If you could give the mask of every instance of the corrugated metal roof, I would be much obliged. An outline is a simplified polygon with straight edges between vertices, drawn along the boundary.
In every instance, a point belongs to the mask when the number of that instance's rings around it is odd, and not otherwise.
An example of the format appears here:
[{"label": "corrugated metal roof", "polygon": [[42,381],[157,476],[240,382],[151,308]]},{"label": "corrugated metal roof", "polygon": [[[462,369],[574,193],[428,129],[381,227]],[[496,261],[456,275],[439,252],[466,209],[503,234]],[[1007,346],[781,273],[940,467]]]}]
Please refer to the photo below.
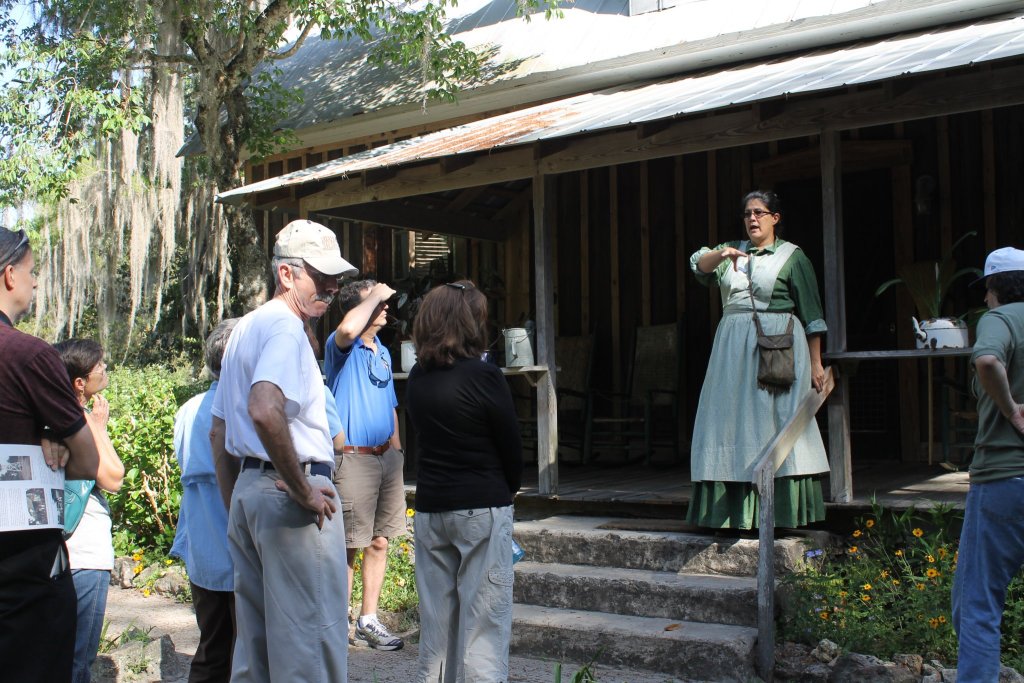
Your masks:
[{"label": "corrugated metal roof", "polygon": [[1024,54],[1024,12],[965,26],[898,37],[831,50],[820,50],[794,57],[636,85],[616,87],[580,95],[494,117],[377,148],[242,187],[218,195],[222,201],[257,192],[338,178],[370,169],[395,166],[457,154],[471,153],[657,120],[788,95],[801,94],[898,77],[902,75],[945,69]]},{"label": "corrugated metal roof", "polygon": [[[463,0],[448,10],[445,31],[483,56],[485,63],[480,81],[471,87],[564,70],[733,34],[740,35],[773,27],[802,26],[813,20],[828,20],[843,14],[887,16],[904,10],[915,3],[875,0],[683,0],[671,9],[629,17],[629,0],[578,0],[563,4],[563,18],[546,22],[540,14],[529,23],[516,16],[517,0]],[[305,95],[303,102],[291,106],[278,126],[299,130],[403,104],[418,103],[421,95],[416,74],[405,74],[367,62],[367,45],[360,40],[322,40],[314,35],[293,56],[272,65],[282,71],[278,81],[284,88],[301,88]]]}]

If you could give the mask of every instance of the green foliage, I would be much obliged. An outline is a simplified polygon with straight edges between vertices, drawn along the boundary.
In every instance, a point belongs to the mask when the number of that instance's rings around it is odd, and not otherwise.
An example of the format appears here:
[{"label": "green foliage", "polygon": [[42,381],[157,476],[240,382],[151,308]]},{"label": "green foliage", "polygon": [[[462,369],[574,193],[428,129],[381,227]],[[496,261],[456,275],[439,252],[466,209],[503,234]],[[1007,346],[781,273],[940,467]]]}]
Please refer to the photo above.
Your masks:
[{"label": "green foliage", "polygon": [[18,32],[10,18],[9,2],[1,2],[3,31],[0,37],[0,72],[4,77],[4,96],[0,98],[0,139],[4,143],[0,152],[0,206],[17,205],[23,198],[56,199],[66,196],[68,183],[76,176],[82,163],[92,157],[97,140],[109,139],[125,128],[138,132],[148,121],[142,89],[137,87],[124,65],[129,61],[126,43],[79,28],[72,30],[57,26],[45,34],[31,28]]},{"label": "green foliage", "polygon": [[[387,567],[379,603],[381,609],[392,612],[407,612],[417,607],[418,603],[415,580],[414,547],[412,529],[410,528],[407,536],[391,539],[388,549]],[[363,552],[359,551],[356,556],[351,606],[361,605],[362,595],[361,567]],[[407,510],[407,518],[411,525],[413,517],[413,510]]]},{"label": "green foliage", "polygon": [[[901,283],[906,286],[915,304],[919,317],[923,320],[938,318],[941,314],[942,303],[952,284],[965,275],[981,276],[982,271],[976,268],[957,269],[955,262],[951,254],[940,261],[926,261],[904,264],[897,269],[900,276],[883,283],[877,288],[875,295],[879,296],[892,286]],[[976,231],[970,231],[957,240],[951,248],[951,253],[964,239],[976,235]]]},{"label": "green foliage", "polygon": [[119,368],[110,372],[110,384],[105,394],[110,403],[110,419],[108,429],[115,448],[125,467],[126,473],[122,490],[109,497],[114,525],[115,550],[120,554],[130,553],[138,547],[165,555],[173,541],[181,498],[180,473],[173,449],[173,420],[178,407],[191,396],[205,389],[205,384],[196,381],[187,369],[172,370],[159,365],[140,368]]},{"label": "green foliage", "polygon": [[[784,579],[785,596],[780,635],[786,639],[814,644],[826,637],[847,650],[887,658],[897,653],[916,653],[950,663],[956,661],[957,643],[951,622],[951,592],[957,557],[962,512],[943,505],[922,512],[911,508],[898,514],[873,503],[871,515],[860,519],[841,553],[830,558],[821,550],[809,551],[806,569]],[[1020,576],[1012,583],[1003,625],[1004,662],[1017,668],[1024,660],[1022,649],[1024,630],[1024,581]]]},{"label": "green foliage", "polygon": [[98,654],[108,654],[128,643],[133,642],[139,642],[147,644],[155,639],[150,635],[155,627],[150,627],[144,630],[137,627],[132,623],[118,635],[111,638],[107,638],[107,632],[110,624],[109,620],[105,619],[101,632]]},{"label": "green foliage", "polygon": [[[594,666],[594,660],[591,660],[574,673],[569,683],[598,683],[596,672]],[[558,662],[555,666],[554,673],[554,683],[562,683],[562,663]]]}]

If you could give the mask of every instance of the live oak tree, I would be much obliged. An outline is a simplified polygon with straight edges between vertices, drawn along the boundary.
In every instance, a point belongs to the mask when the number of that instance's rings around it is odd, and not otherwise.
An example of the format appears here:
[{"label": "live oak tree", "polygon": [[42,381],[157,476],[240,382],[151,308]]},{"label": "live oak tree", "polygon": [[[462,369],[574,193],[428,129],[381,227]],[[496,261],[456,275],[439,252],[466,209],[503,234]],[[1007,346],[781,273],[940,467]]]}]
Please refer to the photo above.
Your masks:
[{"label": "live oak tree", "polygon": [[[157,318],[163,291],[180,289],[183,331],[192,326],[200,333],[229,310],[247,308],[261,299],[265,284],[265,265],[250,213],[245,208],[213,204],[213,195],[241,184],[243,154],[268,154],[289,141],[287,132],[272,129],[287,105],[302,94],[286,91],[276,83],[274,64],[294,54],[310,35],[365,42],[371,62],[390,65],[419,79],[422,101],[453,98],[458,88],[480,73],[480,57],[443,31],[446,10],[456,0],[427,0],[415,3],[380,0],[265,0],[261,2],[229,2],[225,0],[42,0],[29,3],[0,0],[0,29],[4,37],[4,97],[0,99],[0,205],[17,206],[29,199],[52,208],[41,211],[46,230],[55,219],[61,234],[43,231],[42,248],[51,250],[55,281],[77,298],[57,321],[72,329],[91,291],[100,316],[114,317],[126,301],[131,321],[147,292],[155,292]],[[186,164],[175,156],[187,131],[198,138],[202,157]],[[518,0],[522,16],[538,10],[556,14],[555,0]],[[116,263],[128,262],[128,292],[117,292]],[[105,271],[103,277],[81,273],[83,265]],[[54,288],[52,302],[69,295]]]}]

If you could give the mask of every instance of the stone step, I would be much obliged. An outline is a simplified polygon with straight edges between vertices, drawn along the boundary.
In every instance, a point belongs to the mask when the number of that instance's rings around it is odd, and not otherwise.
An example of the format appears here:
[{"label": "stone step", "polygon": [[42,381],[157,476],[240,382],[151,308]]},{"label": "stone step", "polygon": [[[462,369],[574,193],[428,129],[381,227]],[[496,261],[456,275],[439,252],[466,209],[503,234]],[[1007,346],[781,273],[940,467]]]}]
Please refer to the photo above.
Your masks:
[{"label": "stone step", "polygon": [[552,658],[557,661],[593,661],[597,664],[657,672],[693,681],[736,682],[746,683],[754,678],[754,649],[757,629],[741,626],[710,624],[651,617],[615,615],[596,612],[516,604],[513,609],[512,652]]},{"label": "stone step", "polygon": [[579,565],[554,564],[523,561],[515,565],[516,576],[514,592],[515,602],[522,604],[707,623],[756,626],[757,616],[757,587],[755,578],[693,574]]},{"label": "stone step", "polygon": [[[536,520],[515,522],[515,537],[526,552],[526,559],[533,562],[614,567],[660,571],[737,576],[756,576],[759,543],[757,539],[704,535],[697,533],[654,531],[641,531],[601,528],[606,525],[625,525],[642,529],[645,521],[612,518],[562,515]],[[804,553],[811,548],[820,548],[829,542],[830,535],[825,532],[809,532],[777,538],[775,542],[775,568],[778,575],[792,572],[800,565]],[[652,520],[652,528],[662,528],[664,520]]]}]

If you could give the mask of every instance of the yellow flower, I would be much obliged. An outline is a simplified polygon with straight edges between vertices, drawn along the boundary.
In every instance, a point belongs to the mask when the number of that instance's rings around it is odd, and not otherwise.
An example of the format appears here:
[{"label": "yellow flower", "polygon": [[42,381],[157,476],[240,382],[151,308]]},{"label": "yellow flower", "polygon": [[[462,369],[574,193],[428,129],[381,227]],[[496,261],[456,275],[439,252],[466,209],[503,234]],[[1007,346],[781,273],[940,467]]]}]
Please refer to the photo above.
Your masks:
[{"label": "yellow flower", "polygon": [[898,557],[902,557],[903,556],[903,552],[901,549],[897,549],[894,554]]},{"label": "yellow flower", "polygon": [[859,551],[858,550],[857,546],[851,546],[847,551],[851,554],[855,554]]},{"label": "yellow flower", "polygon": [[133,561],[137,562],[142,560],[143,556],[141,552],[137,552],[132,555],[132,557]]},{"label": "yellow flower", "polygon": [[820,618],[823,620],[828,620],[829,618],[829,613],[826,611],[822,611],[820,614]]},{"label": "yellow flower", "polygon": [[900,584],[900,580],[896,579],[894,579],[893,578],[892,583],[895,586],[899,586]]},{"label": "yellow flower", "polygon": [[927,562],[932,563],[936,562],[935,561],[935,557],[934,556],[929,554],[926,557]]},{"label": "yellow flower", "polygon": [[409,549],[408,543],[402,542],[399,547],[401,551],[408,553]]},{"label": "yellow flower", "polygon": [[924,533],[922,529],[920,528],[915,528],[911,531],[913,535],[918,538],[922,537]]},{"label": "yellow flower", "polygon": [[936,577],[940,574],[936,569],[932,568],[928,568],[926,572],[927,577],[930,578],[934,578]]},{"label": "yellow flower", "polygon": [[173,562],[173,560],[169,558],[165,560],[165,565],[171,565]]},{"label": "yellow flower", "polygon": [[405,587],[406,583],[405,579],[400,577],[400,578],[396,579],[396,584],[401,587]]},{"label": "yellow flower", "polygon": [[889,570],[882,570],[880,574],[879,575],[880,578],[888,578],[889,574]]},{"label": "yellow flower", "polygon": [[862,535],[862,531],[858,529],[854,531],[852,535],[853,535],[854,538],[858,538]]},{"label": "yellow flower", "polygon": [[848,593],[845,591],[840,591],[839,594],[840,597],[843,598],[847,597]]},{"label": "yellow flower", "polygon": [[406,515],[409,519],[410,518],[414,517],[415,513],[416,512],[412,509],[407,509],[406,511]]},{"label": "yellow flower", "polygon": [[940,615],[938,618],[938,620],[939,622],[944,624],[947,620],[945,616],[944,615]]},{"label": "yellow flower", "polygon": [[873,519],[870,519],[866,520],[865,525],[867,528],[871,528],[875,525],[875,521]]},{"label": "yellow flower", "polygon": [[142,591],[144,596],[144,597],[148,597],[152,594],[151,593],[150,589],[147,588]]},{"label": "yellow flower", "polygon": [[948,554],[948,550],[944,547],[940,547],[938,550],[939,557],[944,559]]},{"label": "yellow flower", "polygon": [[920,591],[924,591],[926,587],[924,583],[917,583],[916,585],[916,589]]},{"label": "yellow flower", "polygon": [[134,574],[137,575],[141,573],[143,569],[142,565],[135,565],[133,569]]},{"label": "yellow flower", "polygon": [[939,620],[936,618],[930,618],[928,621],[930,627],[934,629],[935,628],[937,628],[939,624]]},{"label": "yellow flower", "polygon": [[866,594],[861,595],[861,600],[866,603],[870,601],[871,600],[871,596]]},{"label": "yellow flower", "polygon": [[862,586],[863,591],[869,591],[872,589],[872,585],[869,583],[867,583]]}]

